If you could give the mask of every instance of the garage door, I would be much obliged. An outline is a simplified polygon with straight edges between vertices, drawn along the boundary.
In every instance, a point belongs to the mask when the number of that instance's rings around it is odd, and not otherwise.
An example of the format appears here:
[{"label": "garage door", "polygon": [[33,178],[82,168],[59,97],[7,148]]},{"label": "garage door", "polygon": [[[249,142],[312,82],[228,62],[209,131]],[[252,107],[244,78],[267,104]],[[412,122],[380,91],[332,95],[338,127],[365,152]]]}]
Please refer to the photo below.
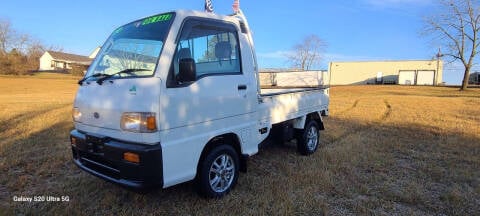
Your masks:
[{"label": "garage door", "polygon": [[418,71],[417,76],[417,85],[434,85],[434,71]]},{"label": "garage door", "polygon": [[415,71],[400,71],[398,80],[399,79],[398,83],[401,85],[414,85],[415,83]]}]

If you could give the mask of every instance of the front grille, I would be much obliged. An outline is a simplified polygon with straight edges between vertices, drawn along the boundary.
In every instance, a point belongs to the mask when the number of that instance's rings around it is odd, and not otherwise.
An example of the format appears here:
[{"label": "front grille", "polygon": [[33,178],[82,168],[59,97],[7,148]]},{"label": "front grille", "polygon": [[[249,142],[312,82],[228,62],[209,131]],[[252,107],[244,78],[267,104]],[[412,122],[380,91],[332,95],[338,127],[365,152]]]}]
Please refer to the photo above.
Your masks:
[{"label": "front grille", "polygon": [[79,155],[80,161],[86,167],[102,174],[116,179],[120,179],[120,171],[119,171],[117,166],[111,162],[102,158],[99,156],[79,151]]}]

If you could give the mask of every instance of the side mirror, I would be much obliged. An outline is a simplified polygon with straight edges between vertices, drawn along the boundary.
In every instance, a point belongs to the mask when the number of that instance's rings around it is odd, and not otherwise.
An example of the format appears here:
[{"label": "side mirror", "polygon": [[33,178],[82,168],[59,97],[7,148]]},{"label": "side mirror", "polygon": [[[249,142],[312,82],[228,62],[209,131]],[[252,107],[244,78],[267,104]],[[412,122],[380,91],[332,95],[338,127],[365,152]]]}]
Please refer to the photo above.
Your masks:
[{"label": "side mirror", "polygon": [[194,59],[190,58],[184,58],[179,60],[179,73],[177,79],[177,81],[182,82],[191,82],[196,80],[196,65]]}]

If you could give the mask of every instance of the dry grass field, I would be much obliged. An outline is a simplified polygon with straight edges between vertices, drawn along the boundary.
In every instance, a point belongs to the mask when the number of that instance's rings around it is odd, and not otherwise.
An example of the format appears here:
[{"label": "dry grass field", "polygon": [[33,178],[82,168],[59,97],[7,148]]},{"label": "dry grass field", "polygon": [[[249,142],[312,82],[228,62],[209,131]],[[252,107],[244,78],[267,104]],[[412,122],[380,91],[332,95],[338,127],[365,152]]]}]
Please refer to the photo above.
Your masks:
[{"label": "dry grass field", "polygon": [[[192,182],[165,189],[159,189],[143,195],[129,191],[80,171],[72,162],[68,138],[69,132],[73,127],[70,115],[72,103],[77,86],[73,78],[46,77],[0,77],[0,215],[26,214],[63,215],[93,214],[126,215],[325,215],[480,215],[480,88],[459,92],[456,88],[436,87],[366,86],[335,87],[331,89],[331,114],[325,121],[326,130],[322,134],[322,146],[313,156],[305,157],[296,153],[294,143],[267,147],[248,161],[248,173],[241,173],[237,187],[225,198],[218,200],[207,200],[194,194]],[[68,196],[70,202],[13,202],[14,196]]]}]

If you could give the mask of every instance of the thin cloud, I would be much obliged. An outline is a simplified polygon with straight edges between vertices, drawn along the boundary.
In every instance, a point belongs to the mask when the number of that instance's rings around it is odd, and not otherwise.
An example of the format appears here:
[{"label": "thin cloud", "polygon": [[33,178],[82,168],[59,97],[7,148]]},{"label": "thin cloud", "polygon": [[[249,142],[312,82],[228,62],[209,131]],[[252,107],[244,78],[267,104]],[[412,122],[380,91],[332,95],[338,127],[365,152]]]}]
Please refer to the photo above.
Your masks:
[{"label": "thin cloud", "polygon": [[257,56],[260,58],[279,59],[286,59],[289,55],[293,54],[293,51],[289,51],[279,50],[280,51],[276,51],[264,53],[257,53]]},{"label": "thin cloud", "polygon": [[[270,52],[262,53],[258,53],[257,56],[259,59],[259,63],[261,68],[271,68],[282,67],[280,68],[287,67],[289,65],[287,56],[294,54],[294,51],[288,50],[278,50]],[[347,61],[367,61],[384,60],[388,58],[380,57],[365,56],[355,55],[350,55],[335,53],[322,53],[321,63],[317,66],[322,69],[327,69],[330,62]]]},{"label": "thin cloud", "polygon": [[415,6],[413,5],[420,6],[425,6],[433,3],[433,1],[431,0],[364,0],[365,3],[371,6],[382,8],[387,8],[405,6]]},{"label": "thin cloud", "polygon": [[380,60],[384,60],[387,58],[381,57],[363,56],[353,55],[349,55],[334,53],[328,53],[324,54],[324,61],[328,62],[343,61],[371,61]]},{"label": "thin cloud", "polygon": [[[385,60],[389,60],[389,57],[375,56],[354,55],[350,55],[338,53],[322,53],[321,56],[322,62],[326,62],[327,63],[333,61],[368,61]],[[260,59],[266,59],[279,61],[288,59],[287,56],[295,54],[294,53],[294,51],[288,50],[279,50],[270,52],[262,53],[258,53],[257,56]]]}]

